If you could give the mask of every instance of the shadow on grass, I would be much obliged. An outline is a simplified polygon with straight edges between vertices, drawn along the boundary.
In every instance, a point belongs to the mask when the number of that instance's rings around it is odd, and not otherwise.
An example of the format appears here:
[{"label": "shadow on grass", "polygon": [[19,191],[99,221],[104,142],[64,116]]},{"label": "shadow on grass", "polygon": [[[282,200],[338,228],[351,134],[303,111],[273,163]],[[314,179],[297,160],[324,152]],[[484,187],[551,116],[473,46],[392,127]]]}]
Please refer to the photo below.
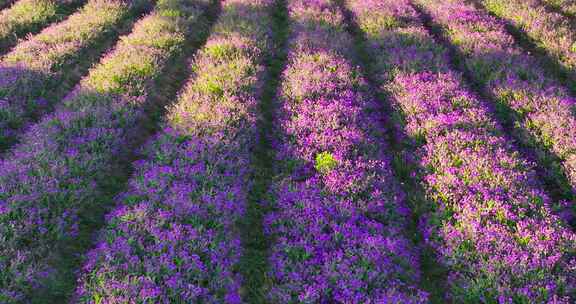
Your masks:
[{"label": "shadow on grass", "polygon": [[10,6],[11,5],[16,1],[14,0],[0,0],[0,10],[5,9],[5,8]]},{"label": "shadow on grass", "polygon": [[248,303],[267,303],[266,297],[269,267],[268,263],[269,251],[272,240],[264,234],[263,218],[270,210],[269,186],[272,181],[274,161],[274,150],[271,143],[274,100],[281,81],[281,76],[287,62],[286,46],[289,26],[285,0],[276,0],[275,4],[271,6],[269,13],[272,17],[272,37],[274,46],[271,54],[267,54],[266,65],[268,69],[262,94],[259,105],[259,118],[257,122],[257,127],[259,132],[257,145],[254,151],[252,162],[254,174],[252,178],[254,183],[249,193],[247,213],[244,221],[240,224],[242,235],[242,242],[245,253],[242,258],[239,267],[243,277],[243,299]]}]

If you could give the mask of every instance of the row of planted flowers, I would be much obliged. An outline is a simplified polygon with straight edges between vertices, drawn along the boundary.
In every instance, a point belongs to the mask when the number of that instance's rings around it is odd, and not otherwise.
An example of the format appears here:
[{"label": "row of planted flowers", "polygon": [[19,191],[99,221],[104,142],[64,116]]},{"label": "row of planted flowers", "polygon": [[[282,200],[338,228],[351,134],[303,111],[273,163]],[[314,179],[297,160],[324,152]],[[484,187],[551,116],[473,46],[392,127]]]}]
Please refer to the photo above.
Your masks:
[{"label": "row of planted flowers", "polygon": [[73,11],[85,1],[83,0],[19,0],[6,9],[0,11],[0,53],[4,53],[17,42],[18,38],[23,38],[26,34],[36,32],[53,22],[61,20]]},{"label": "row of planted flowers", "polygon": [[272,46],[270,37],[272,0],[225,0],[221,14],[204,48],[199,52],[192,65],[193,76],[170,111],[161,131],[144,148],[144,159],[135,163],[136,172],[129,182],[129,189],[118,198],[118,208],[108,216],[108,224],[101,234],[96,248],[89,253],[77,293],[81,303],[122,303],[132,301],[151,303],[240,303],[241,280],[237,268],[242,249],[236,223],[245,213],[251,173],[250,161],[256,138],[256,112],[265,73],[265,58],[270,54]]},{"label": "row of planted flowers", "polygon": [[122,26],[123,21],[130,20],[147,7],[150,2],[143,0],[130,1],[118,0],[90,0],[83,8],[63,22],[55,24],[38,34],[19,44],[0,61],[0,149],[9,148],[34,117],[39,117],[50,110],[54,104],[58,102],[58,96],[54,92],[70,86],[77,80],[80,70],[76,67],[82,63],[85,67],[86,56],[88,52],[117,34],[116,27]]},{"label": "row of planted flowers", "polygon": [[[505,19],[524,32],[529,37],[540,47],[545,50],[551,55],[563,66],[571,72],[571,77],[576,76],[576,32],[574,32],[575,27],[571,24],[571,20],[556,12],[547,9],[543,4],[543,0],[512,0],[508,1],[490,0],[475,0],[482,4],[490,12],[497,16]],[[576,85],[575,81],[571,81],[571,85]],[[570,9],[566,2],[566,9]]]},{"label": "row of planted flowers", "polygon": [[107,191],[119,182],[115,177],[116,166],[123,155],[131,152],[131,140],[137,137],[140,131],[138,123],[144,116],[146,97],[154,89],[154,82],[161,74],[169,60],[179,55],[186,44],[186,35],[200,35],[206,28],[201,25],[207,1],[162,0],[158,2],[155,11],[137,23],[132,33],[124,37],[114,50],[107,55],[57,108],[55,112],[47,116],[23,135],[22,140],[0,163],[0,270],[0,302],[5,303],[25,302],[36,296],[58,291],[69,277],[68,261],[86,236],[83,222],[88,227],[91,214],[108,203]]},{"label": "row of planted flowers", "polygon": [[559,191],[567,200],[574,196],[576,188],[576,135],[576,118],[573,111],[575,100],[566,90],[544,72],[537,59],[531,56],[515,45],[513,37],[508,34],[502,22],[464,1],[420,1],[425,10],[430,13],[434,21],[442,27],[448,40],[456,46],[461,54],[461,63],[485,94],[494,98],[496,111],[500,117],[513,123],[514,127],[513,136],[525,146],[531,149],[538,160],[547,171],[546,175],[551,180],[559,182]]},{"label": "row of planted flowers", "polygon": [[[447,280],[449,300],[461,303],[497,302],[502,303],[570,303],[575,286],[575,263],[576,237],[550,209],[551,202],[542,189],[531,165],[522,159],[493,118],[493,108],[475,96],[463,85],[462,76],[449,68],[448,53],[430,37],[409,1],[370,1],[348,0],[348,4],[367,39],[366,47],[372,59],[370,69],[381,90],[388,93],[400,123],[406,130],[409,146],[414,146],[415,156],[407,158],[419,167],[415,175],[425,189],[430,202],[429,212],[422,217],[420,227],[425,239],[437,249],[441,260],[450,270]],[[447,1],[425,2],[438,7]],[[457,12],[443,8],[446,15]],[[460,15],[456,14],[450,17],[457,20]],[[463,7],[458,12],[467,12]]]},{"label": "row of planted flowers", "polygon": [[552,8],[557,10],[564,14],[571,16],[576,16],[576,1],[572,0],[542,0],[543,3],[548,5]]},{"label": "row of planted flowers", "polygon": [[271,248],[269,301],[277,303],[425,303],[428,295],[417,288],[420,271],[418,256],[411,241],[404,235],[410,211],[405,204],[404,195],[392,173],[388,147],[383,141],[386,134],[378,105],[369,93],[365,82],[352,62],[354,57],[352,37],[346,32],[344,18],[336,5],[326,0],[303,1],[295,0],[288,3],[291,31],[287,67],[283,75],[281,89],[279,93],[275,125],[278,172],[272,187],[274,211],[265,217],[265,230],[275,241]]}]

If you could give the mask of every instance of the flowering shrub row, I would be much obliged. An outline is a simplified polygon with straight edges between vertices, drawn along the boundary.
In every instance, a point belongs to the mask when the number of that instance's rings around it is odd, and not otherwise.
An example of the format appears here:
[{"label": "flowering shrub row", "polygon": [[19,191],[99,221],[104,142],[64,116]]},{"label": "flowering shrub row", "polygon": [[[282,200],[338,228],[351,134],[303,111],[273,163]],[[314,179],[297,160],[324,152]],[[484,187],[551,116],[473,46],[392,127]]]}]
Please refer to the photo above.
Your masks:
[{"label": "flowering shrub row", "polygon": [[573,72],[576,72],[576,34],[570,24],[571,21],[558,13],[547,10],[542,4],[542,0],[513,0],[509,1],[487,0],[481,0],[488,11],[511,22],[512,24],[521,29],[541,47],[554,56],[559,62],[562,65]]},{"label": "flowering shrub row", "polygon": [[289,42],[288,64],[283,76],[275,122],[278,176],[273,183],[274,211],[265,217],[265,231],[275,239],[271,253],[269,300],[273,303],[427,303],[427,294],[417,289],[420,269],[417,251],[404,233],[411,213],[391,169],[391,160],[384,142],[386,134],[378,105],[369,93],[365,82],[351,61],[354,57],[352,37],[346,32],[344,18],[337,6],[326,0],[289,1],[288,7],[292,30]]},{"label": "flowering shrub row", "polygon": [[515,126],[514,135],[518,140],[535,151],[538,159],[548,171],[547,175],[559,181],[568,180],[567,185],[562,185],[564,192],[574,192],[576,188],[576,118],[574,110],[576,106],[576,99],[570,96],[567,91],[545,73],[536,59],[524,52],[514,44],[514,40],[506,31],[503,24],[496,19],[468,4],[463,1],[423,1],[426,8],[437,22],[445,28],[449,38],[464,54],[462,62],[476,82],[481,84],[486,93],[495,97],[497,103],[496,108],[502,116],[513,121]]},{"label": "flowering shrub row", "polygon": [[111,35],[123,20],[129,19],[142,11],[148,1],[100,0],[90,0],[81,10],[62,22],[49,27],[38,34],[19,44],[0,61],[0,148],[8,147],[26,125],[30,123],[31,117],[37,117],[48,110],[56,100],[51,94],[54,90],[63,85],[62,80],[69,78],[70,68],[83,61],[85,53]]},{"label": "flowering shrub row", "polygon": [[138,122],[142,117],[147,94],[151,93],[155,79],[159,76],[169,60],[180,53],[185,43],[185,34],[192,31],[199,34],[204,27],[198,26],[207,1],[162,0],[157,3],[157,10],[138,22],[130,35],[123,37],[117,47],[103,59],[65,100],[60,104],[55,112],[47,116],[25,133],[21,142],[0,163],[0,268],[0,303],[10,303],[26,301],[31,292],[39,294],[42,287],[49,288],[58,283],[67,270],[59,266],[66,264],[62,257],[69,257],[85,236],[78,233],[84,231],[80,224],[90,220],[90,215],[109,200],[105,194],[119,182],[115,177],[116,164],[130,148],[131,139],[138,137]]},{"label": "flowering shrub row", "polygon": [[[382,90],[388,93],[402,125],[411,141],[416,153],[411,161],[420,166],[415,175],[421,182],[431,205],[419,224],[426,241],[437,249],[440,261],[450,269],[447,280],[449,300],[459,303],[571,303],[569,296],[574,292],[576,236],[550,211],[550,199],[544,194],[531,165],[522,159],[503,133],[502,129],[493,119],[493,109],[473,95],[463,84],[462,76],[449,68],[447,51],[431,39],[408,0],[348,0],[348,4],[367,40],[366,47],[372,60],[370,69]],[[467,10],[462,8],[457,13],[445,7],[442,12],[456,20]],[[447,1],[422,1],[427,5],[439,7]],[[478,49],[485,47],[478,42]],[[475,36],[475,41],[483,41]]]},{"label": "flowering shrub row", "polygon": [[225,0],[221,14],[206,45],[197,56],[192,66],[194,74],[177,102],[170,112],[161,132],[145,147],[144,159],[135,163],[136,172],[129,182],[129,190],[118,198],[119,207],[109,215],[107,227],[101,233],[97,247],[89,253],[77,291],[81,303],[240,303],[241,279],[236,269],[242,250],[236,222],[245,215],[251,172],[250,159],[257,135],[256,122],[257,100],[261,93],[265,57],[271,50],[270,36],[272,0]]},{"label": "flowering shrub row", "polygon": [[5,10],[0,11],[0,53],[4,53],[7,49],[15,44],[18,38],[23,38],[27,33],[36,32],[53,22],[63,19],[77,7],[82,4],[85,0],[19,0]]},{"label": "flowering shrub row", "polygon": [[576,1],[574,0],[542,0],[543,2],[544,3],[555,9],[556,9],[565,14],[572,15],[572,16],[576,15]]}]

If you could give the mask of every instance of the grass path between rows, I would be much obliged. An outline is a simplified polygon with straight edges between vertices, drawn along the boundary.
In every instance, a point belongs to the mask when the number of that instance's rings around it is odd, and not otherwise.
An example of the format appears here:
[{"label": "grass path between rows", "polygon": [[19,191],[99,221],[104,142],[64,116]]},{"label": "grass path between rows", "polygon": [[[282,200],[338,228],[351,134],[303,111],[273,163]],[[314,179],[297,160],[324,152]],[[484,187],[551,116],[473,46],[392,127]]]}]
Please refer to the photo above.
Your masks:
[{"label": "grass path between rows", "polygon": [[265,294],[267,285],[268,259],[270,244],[271,240],[265,235],[262,222],[265,215],[269,210],[269,206],[266,202],[270,199],[267,195],[273,174],[274,151],[271,144],[272,131],[273,101],[276,97],[277,91],[280,85],[281,76],[287,61],[286,47],[289,30],[289,25],[286,7],[286,0],[278,0],[272,8],[273,26],[272,30],[273,34],[275,53],[268,58],[268,73],[267,78],[259,106],[260,118],[257,123],[259,132],[258,142],[253,155],[252,166],[254,167],[253,186],[250,192],[245,220],[241,223],[242,241],[245,252],[240,262],[240,269],[244,279],[244,300],[248,303],[267,303]]}]

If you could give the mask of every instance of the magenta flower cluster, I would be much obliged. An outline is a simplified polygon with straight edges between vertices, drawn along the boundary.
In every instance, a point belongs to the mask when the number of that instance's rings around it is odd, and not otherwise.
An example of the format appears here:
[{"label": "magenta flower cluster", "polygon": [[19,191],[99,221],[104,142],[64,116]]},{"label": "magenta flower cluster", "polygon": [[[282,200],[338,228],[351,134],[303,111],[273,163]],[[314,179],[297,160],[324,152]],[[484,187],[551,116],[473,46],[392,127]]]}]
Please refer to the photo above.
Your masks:
[{"label": "magenta flower cluster", "polygon": [[[471,94],[463,83],[462,76],[449,68],[447,51],[430,37],[408,0],[377,1],[373,0],[349,0],[349,5],[367,38],[367,48],[373,60],[371,70],[383,90],[388,93],[408,136],[413,139],[415,155],[411,160],[421,168],[415,175],[421,182],[432,205],[419,225],[426,241],[436,248],[442,263],[449,267],[448,286],[449,300],[459,303],[569,303],[576,286],[575,265],[576,237],[550,209],[550,200],[544,193],[532,166],[520,157],[518,152],[503,133],[502,129],[494,119],[493,109],[484,101]],[[445,8],[444,13],[454,18],[461,16]],[[425,1],[437,7],[448,1]]]},{"label": "magenta flower cluster", "polygon": [[273,0],[230,0],[223,3],[222,11],[206,44],[196,57],[192,66],[194,73],[178,101],[172,108],[162,130],[144,149],[143,160],[135,163],[136,171],[129,183],[129,190],[117,198],[118,208],[108,216],[107,226],[101,233],[96,248],[89,253],[77,291],[77,297],[80,303],[124,303],[134,301],[145,303],[241,303],[240,292],[241,280],[236,268],[243,252],[236,224],[245,214],[252,171],[250,161],[257,134],[256,123],[256,111],[264,74],[264,59],[271,50],[270,33],[271,21],[269,14]]}]

